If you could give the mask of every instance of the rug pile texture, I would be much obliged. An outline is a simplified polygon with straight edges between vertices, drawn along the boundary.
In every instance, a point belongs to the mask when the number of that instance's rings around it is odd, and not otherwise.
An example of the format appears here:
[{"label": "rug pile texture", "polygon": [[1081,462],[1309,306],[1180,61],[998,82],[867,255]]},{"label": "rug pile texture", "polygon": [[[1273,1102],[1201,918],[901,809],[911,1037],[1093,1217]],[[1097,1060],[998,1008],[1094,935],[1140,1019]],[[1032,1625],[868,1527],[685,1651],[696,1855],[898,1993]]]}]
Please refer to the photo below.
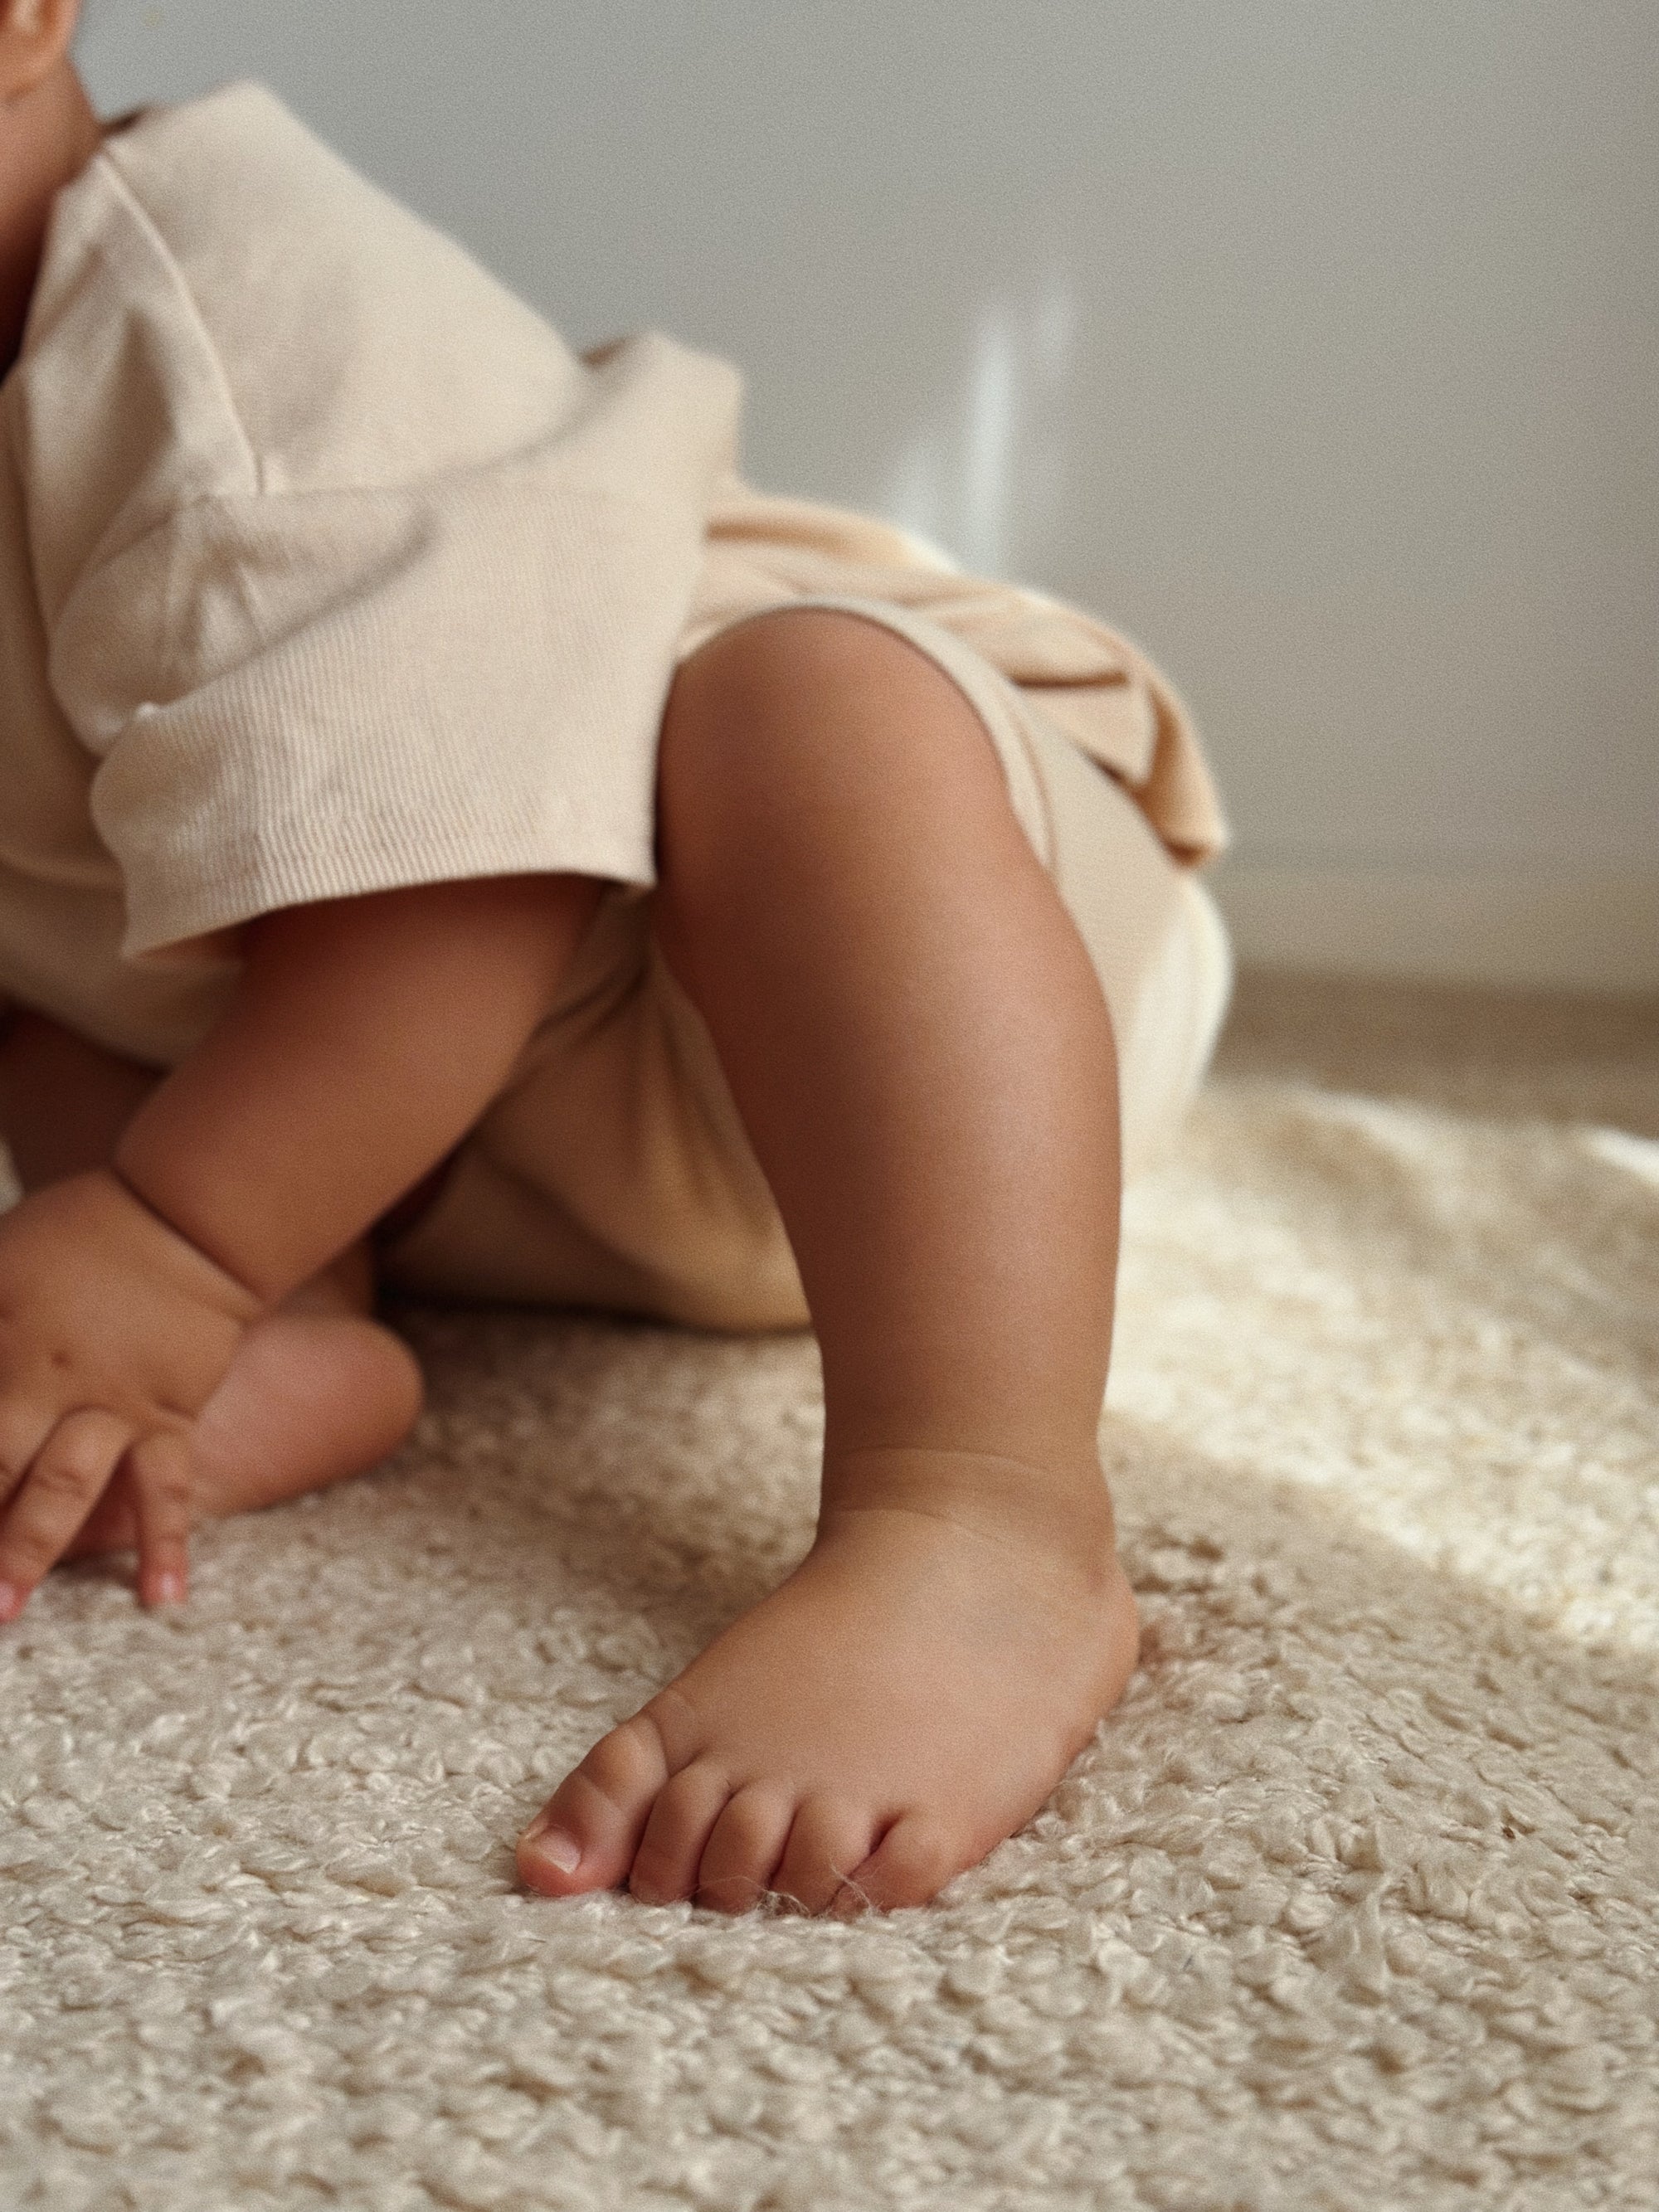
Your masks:
[{"label": "rug pile texture", "polygon": [[1247,978],[1215,1078],[1174,1153],[1131,1194],[1105,1452],[1148,1632],[1129,1694],[1033,1824],[929,1909],[853,1925],[525,1897],[514,1887],[509,1839],[569,1762],[781,1575],[809,1539],[822,1403],[810,1340],[729,1340],[586,1318],[410,1308],[399,1316],[429,1365],[431,1409],[393,1462],[325,1497],[200,1534],[190,1607],[146,1617],[120,1561],[60,1573],[0,1645],[0,2202],[19,2212],[1056,2212],[1637,2211],[1659,2195],[1659,1007]]}]

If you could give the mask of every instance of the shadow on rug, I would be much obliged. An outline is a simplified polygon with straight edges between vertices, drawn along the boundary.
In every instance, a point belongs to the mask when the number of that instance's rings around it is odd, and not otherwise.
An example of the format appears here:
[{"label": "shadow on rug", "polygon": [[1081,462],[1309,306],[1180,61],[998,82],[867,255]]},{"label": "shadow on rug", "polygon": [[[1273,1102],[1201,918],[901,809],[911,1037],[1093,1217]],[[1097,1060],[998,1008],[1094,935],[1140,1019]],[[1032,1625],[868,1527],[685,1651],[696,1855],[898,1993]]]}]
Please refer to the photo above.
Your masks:
[{"label": "shadow on rug", "polygon": [[811,1340],[736,1341],[579,1318],[411,1309],[401,1316],[429,1366],[432,1407],[395,1462],[327,1496],[200,1534],[195,1596],[182,1616],[141,1615],[118,1564],[62,1573],[0,1645],[3,2201],[54,2212],[577,2208],[1048,2212],[1058,2205],[1183,2212],[1642,2206],[1659,2162],[1657,1360],[1659,1179],[1645,1180],[1642,1106],[1659,1073],[1619,1046],[1620,1121],[1592,1032],[1534,1111],[1516,1067],[1490,1116],[1427,1016],[1396,1088],[1375,1037],[1274,1075],[1247,994],[1243,1033],[1176,1155],[1133,1194],[1126,1251],[1119,1358],[1103,1440],[1148,1637],[1130,1693],[1034,1823],[927,1910],[854,1925],[524,1897],[513,1887],[509,1839],[559,1772],[792,1565],[810,1535],[821,1408]]}]

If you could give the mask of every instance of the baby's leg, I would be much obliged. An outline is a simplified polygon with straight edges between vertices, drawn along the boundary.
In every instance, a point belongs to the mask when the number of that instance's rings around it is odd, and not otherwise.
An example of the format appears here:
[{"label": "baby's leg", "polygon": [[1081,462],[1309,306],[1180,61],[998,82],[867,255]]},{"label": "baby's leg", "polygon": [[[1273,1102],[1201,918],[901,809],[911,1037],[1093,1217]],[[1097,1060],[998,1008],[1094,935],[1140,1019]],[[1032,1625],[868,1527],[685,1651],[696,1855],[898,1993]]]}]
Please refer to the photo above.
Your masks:
[{"label": "baby's leg", "polygon": [[637,1896],[740,1908],[771,1887],[813,1909],[922,1902],[1032,1814],[1123,1688],[1137,1650],[1134,1603],[1118,1564],[1096,1441],[1110,1335],[1118,1200],[1115,1066],[1107,1007],[1078,933],[1014,819],[994,751],[963,695],[921,653],[856,616],[807,609],[757,618],[718,636],[682,669],[664,721],[659,926],[671,965],[704,1015],[792,1239],[823,1353],[827,1427],[819,1534],[803,1565],[568,1777],[520,1849],[526,1879],[561,1895],[628,1880]]},{"label": "baby's leg", "polygon": [[[369,1319],[374,1289],[368,1249],[361,1244],[290,1296],[277,1310],[252,1329],[228,1374],[198,1420],[196,1469],[198,1517],[216,1517],[269,1504],[362,1471],[386,1455],[406,1433],[420,1408],[422,1380],[413,1355],[399,1340]],[[155,1071],[109,1054],[40,1015],[22,1012],[0,1030],[0,1127],[26,1192],[110,1159],[121,1131],[159,1079]],[[132,1510],[118,1476],[76,1538],[70,1556],[131,1547],[137,1538]]]}]

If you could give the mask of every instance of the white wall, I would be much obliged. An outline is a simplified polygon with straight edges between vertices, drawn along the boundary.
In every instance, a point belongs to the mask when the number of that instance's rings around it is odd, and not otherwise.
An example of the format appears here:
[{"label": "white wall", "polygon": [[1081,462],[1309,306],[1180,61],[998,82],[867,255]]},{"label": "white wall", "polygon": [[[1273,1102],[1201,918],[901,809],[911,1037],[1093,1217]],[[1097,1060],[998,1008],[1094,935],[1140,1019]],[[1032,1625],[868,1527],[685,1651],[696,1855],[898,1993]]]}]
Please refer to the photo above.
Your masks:
[{"label": "white wall", "polygon": [[879,507],[931,532],[971,564],[1012,572],[1101,610],[1157,653],[1197,709],[1228,792],[1238,846],[1221,883],[1245,949],[1292,961],[1659,988],[1659,7],[1645,0],[92,0],[79,54],[102,112],[258,75],[353,161],[462,240],[580,343],[651,321],[740,359],[750,374],[749,472],[763,484]]}]

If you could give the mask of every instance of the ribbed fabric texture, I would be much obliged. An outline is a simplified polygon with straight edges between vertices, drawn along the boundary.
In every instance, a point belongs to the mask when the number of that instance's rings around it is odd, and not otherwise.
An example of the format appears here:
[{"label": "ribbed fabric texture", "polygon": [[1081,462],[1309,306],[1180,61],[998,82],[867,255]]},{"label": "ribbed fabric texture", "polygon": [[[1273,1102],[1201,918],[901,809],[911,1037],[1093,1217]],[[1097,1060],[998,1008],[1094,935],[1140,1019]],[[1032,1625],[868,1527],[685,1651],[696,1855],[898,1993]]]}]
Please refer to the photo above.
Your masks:
[{"label": "ribbed fabric texture", "polygon": [[1200,857],[1222,835],[1213,794],[1181,703],[1136,649],[1087,617],[1034,594],[957,575],[900,532],[854,514],[753,493],[735,471],[742,380],[730,366],[649,332],[577,359],[551,327],[445,237],[350,169],[260,86],[242,82],[128,124],[56,199],[21,357],[0,392],[0,627],[12,720],[0,757],[0,985],[120,1049],[167,1062],[188,1051],[233,983],[235,927],[276,907],[433,880],[558,869],[650,884],[656,733],[677,661],[721,623],[811,593],[881,598],[927,612],[1043,699],[1054,720],[1128,785],[1172,848]]}]

